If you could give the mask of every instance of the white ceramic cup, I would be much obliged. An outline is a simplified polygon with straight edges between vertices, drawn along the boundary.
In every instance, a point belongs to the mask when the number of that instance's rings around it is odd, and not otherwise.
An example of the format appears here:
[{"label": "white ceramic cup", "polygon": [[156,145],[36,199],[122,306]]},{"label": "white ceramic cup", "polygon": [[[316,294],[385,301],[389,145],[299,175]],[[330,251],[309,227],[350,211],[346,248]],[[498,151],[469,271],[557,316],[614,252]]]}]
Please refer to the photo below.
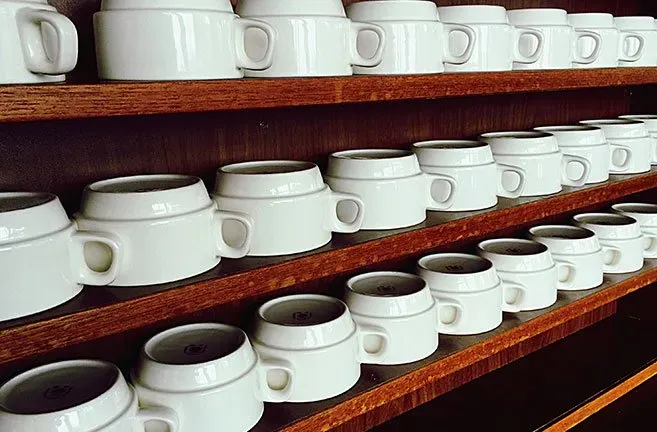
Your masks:
[{"label": "white ceramic cup", "polygon": [[30,84],[65,81],[65,75],[76,67],[78,55],[78,38],[75,26],[67,17],[61,14],[45,0],[22,0],[8,1],[2,0],[0,4],[0,65],[0,84]]},{"label": "white ceramic cup", "polygon": [[420,277],[410,274],[395,272],[373,272],[352,277],[346,283],[344,299],[354,320],[361,329],[375,329],[379,332],[387,334],[387,340],[375,334],[368,336],[363,340],[365,351],[382,353],[372,359],[371,363],[391,365],[411,363],[425,358],[434,353],[438,346],[438,305],[425,281]]},{"label": "white ceramic cup", "polygon": [[[444,63],[461,64],[467,62],[471,56],[475,46],[476,36],[474,31],[466,26],[455,24],[444,24],[438,21],[436,4],[430,1],[414,0],[375,0],[364,2],[352,3],[347,8],[347,15],[352,20],[372,23],[381,27],[386,34],[386,42],[381,63],[373,67],[354,66],[355,74],[420,74],[445,72]],[[362,32],[358,38],[358,52],[372,56],[378,46],[378,38],[372,33]],[[453,32],[460,32],[469,40],[464,51],[455,54],[449,50],[448,39]]]},{"label": "white ceramic cup", "polygon": [[[524,287],[512,284],[503,286],[491,262],[478,256],[456,253],[442,253],[422,257],[417,264],[417,273],[426,280],[439,306],[439,331],[446,334],[459,335],[469,335],[487,332],[502,324],[503,310],[513,312],[521,311],[517,304],[524,295]],[[509,303],[505,300],[504,289],[512,299]]]},{"label": "white ceramic cup", "polygon": [[535,130],[549,133],[555,136],[558,142],[560,150],[565,154],[582,157],[589,161],[591,165],[591,172],[587,181],[588,184],[604,182],[609,179],[610,170],[617,172],[623,172],[629,169],[633,155],[632,148],[621,144],[610,144],[606,139],[603,131],[599,127],[583,125],[574,125],[572,126],[552,126],[535,128]]},{"label": "white ceramic cup", "polygon": [[562,185],[578,187],[584,185],[588,180],[591,170],[591,163],[583,157],[563,154],[559,148],[558,142],[554,135],[545,132],[535,131],[526,132],[500,132],[483,134],[478,138],[490,145],[496,162],[521,168],[526,172],[526,184],[521,196],[537,196],[553,194],[562,191]]},{"label": "white ceramic cup", "polygon": [[107,362],[95,360],[70,360],[41,366],[23,373],[13,378],[0,387],[0,430],[8,432],[21,431],[39,432],[52,431],[81,432],[97,431],[108,432],[144,432],[146,423],[166,426],[170,432],[180,431],[176,412],[164,407],[139,408],[136,392],[126,381],[117,367]]},{"label": "white ceramic cup", "polygon": [[[233,13],[229,0],[174,0],[164,2],[156,0],[103,0],[100,12],[93,14],[98,72],[101,79],[114,80],[200,80],[244,77],[243,69],[266,69],[272,64],[273,52],[277,41],[272,27],[260,21],[240,18]],[[264,47],[257,57],[249,54],[247,34],[251,29],[263,35]]]},{"label": "white ceramic cup", "polygon": [[[534,63],[529,64],[514,62],[514,69],[570,69],[574,63],[587,64],[593,63],[599,56],[602,40],[598,34],[590,31],[573,29],[569,24],[566,9],[539,8],[521,9],[507,11],[509,21],[512,25],[524,28],[530,28],[541,31],[544,37],[544,46],[540,58]],[[535,52],[537,47],[536,37],[521,36],[519,51],[526,55]],[[589,37],[594,45],[592,52],[585,56],[579,53],[576,48],[579,41]]]},{"label": "white ceramic cup", "polygon": [[[292,372],[291,377],[287,374],[268,374],[267,380],[269,387],[282,388],[289,380],[293,381],[289,402],[312,402],[331,398],[347,391],[358,381],[361,372],[360,364],[364,362],[375,363],[378,356],[383,355],[388,344],[388,334],[373,328],[358,329],[346,305],[341,301],[331,297],[307,294],[287,296],[269,301],[258,309],[252,337],[253,346],[264,361],[288,364]],[[373,337],[380,337],[382,341],[379,352],[366,352],[365,340]]]},{"label": "white ceramic cup", "polygon": [[[544,36],[541,31],[529,28],[517,28],[509,24],[506,11],[502,6],[472,5],[465,6],[454,6],[438,7],[439,19],[444,23],[466,25],[474,30],[476,34],[475,48],[469,60],[462,64],[446,64],[446,70],[452,72],[493,71],[505,71],[512,70],[514,62],[519,63],[532,64],[540,59],[544,44]],[[461,32],[453,32],[449,38],[449,51],[458,53],[464,52],[468,45],[469,41]],[[526,54],[520,52],[520,40],[524,37],[533,38],[536,43],[534,52]]]},{"label": "white ceramic cup", "polygon": [[242,432],[251,429],[260,419],[264,411],[264,402],[283,402],[289,398],[294,383],[291,379],[281,389],[272,389],[267,384],[267,374],[291,375],[291,370],[285,363],[261,362],[252,347],[246,334],[238,328],[222,324],[201,323],[181,326],[161,332],[147,341],[132,372],[132,380],[142,407],[166,407],[177,413],[181,431],[210,432],[219,430],[227,432]]},{"label": "white ceramic cup", "polygon": [[587,229],[564,225],[543,225],[529,229],[529,235],[530,239],[547,246],[555,262],[570,264],[565,270],[569,272],[574,271],[573,275],[560,275],[560,278],[571,277],[573,282],[567,287],[560,287],[559,289],[572,291],[590,289],[600,286],[603,280],[604,252],[595,233]]},{"label": "white ceramic cup", "polygon": [[[632,152],[628,155],[624,156],[622,152],[615,152],[612,154],[612,166],[610,169],[610,174],[633,174],[647,172],[651,170],[651,163],[657,163],[657,141],[651,137],[646,125],[643,121],[627,119],[600,119],[580,121],[581,124],[598,127],[603,130],[607,141],[613,146],[624,146]],[[618,170],[613,165],[628,166],[622,170]],[[629,162],[626,159],[631,155]]]},{"label": "white ceramic cup", "polygon": [[646,126],[648,130],[650,135],[654,142],[653,148],[654,150],[654,154],[651,161],[651,164],[657,164],[657,115],[651,114],[638,114],[634,115],[623,115],[618,118],[633,120],[642,121]]},{"label": "white ceramic cup", "polygon": [[641,228],[642,233],[644,236],[644,258],[657,258],[657,245],[654,244],[657,239],[657,205],[646,203],[621,203],[612,205],[612,211],[625,215],[637,220]]},{"label": "white ceramic cup", "polygon": [[[0,290],[3,300],[0,304],[0,320],[7,320],[39,312],[51,308],[67,301],[75,296],[82,290],[83,284],[94,285],[106,285],[112,283],[119,272],[122,259],[121,241],[114,235],[102,232],[83,232],[69,219],[59,200],[55,195],[43,193],[0,193],[0,272],[2,279]],[[89,266],[86,258],[93,260],[92,252],[87,249],[95,244],[111,250],[112,258],[105,269],[97,271]]]},{"label": "white ceramic cup", "polygon": [[613,274],[634,272],[641,269],[643,265],[644,253],[653,256],[657,253],[657,242],[654,235],[644,236],[639,224],[635,219],[621,214],[601,213],[587,213],[576,215],[573,219],[576,225],[590,230],[596,233],[603,248],[605,261],[604,272]]},{"label": "white ceramic cup", "polygon": [[496,163],[489,145],[479,141],[453,140],[436,140],[415,143],[412,148],[419,161],[422,171],[428,174],[444,175],[454,179],[457,185],[453,204],[449,207],[448,211],[467,211],[483,209],[495,206],[498,201],[498,196],[510,198],[516,198],[520,196],[525,186],[526,174],[522,168]]},{"label": "white ceramic cup", "polygon": [[[546,245],[529,240],[505,238],[484,241],[478,244],[477,248],[478,254],[492,262],[503,284],[522,288],[516,290],[517,292],[514,303],[521,311],[537,310],[546,308],[557,302],[557,289],[569,289],[574,281],[575,270],[570,263],[555,263]],[[505,301],[509,300],[509,294],[505,294]]]},{"label": "white ceramic cup", "polygon": [[[267,23],[275,30],[277,38],[273,53],[273,61],[270,69],[259,71],[251,70],[245,71],[246,76],[257,77],[347,76],[353,74],[353,66],[370,67],[378,65],[382,59],[386,42],[386,32],[376,24],[352,21],[346,17],[345,11],[341,2],[333,0],[304,1],[296,0],[239,0],[236,7],[237,14],[242,17],[258,19]],[[358,39],[372,36],[375,44],[371,54],[367,58],[358,51]],[[258,48],[260,37],[252,31],[247,37],[247,42],[254,55],[259,54],[263,48]]]},{"label": "white ceramic cup", "polygon": [[[644,53],[646,41],[644,36],[635,32],[621,31],[615,26],[613,14],[605,13],[577,13],[568,15],[568,21],[573,28],[578,31],[590,31],[598,34],[603,41],[599,46],[599,56],[594,62],[588,64],[574,63],[573,68],[611,68],[619,66],[619,60],[628,63],[638,62]],[[596,49],[592,38],[583,38],[577,42],[576,53],[581,56],[589,56]],[[629,41],[636,40],[636,46]]]},{"label": "white ceramic cup", "polygon": [[[363,201],[355,195],[332,191],[324,182],[319,168],[314,163],[291,161],[259,161],[241,163],[225,166],[218,170],[213,195],[219,209],[244,213],[250,215],[254,221],[254,229],[249,256],[268,256],[293,254],[315,249],[324,245],[331,240],[332,232],[353,233],[361,228],[365,212]],[[229,236],[240,234],[239,226],[232,225],[226,231]]]},{"label": "white ceramic cup", "polygon": [[[614,17],[615,26],[621,31],[628,31],[643,36],[645,40],[643,55],[638,60],[633,62],[629,62],[621,60],[618,65],[626,67],[652,67],[657,66],[657,26],[653,17],[649,16],[626,16],[622,17]],[[639,41],[635,38],[626,38],[624,50],[631,53],[639,51]]]},{"label": "white ceramic cup", "polygon": [[417,158],[411,151],[384,149],[367,149],[346,151],[333,153],[329,158],[326,181],[333,190],[357,195],[364,201],[366,209],[362,229],[371,230],[393,229],[411,226],[423,222],[426,218],[426,210],[446,210],[452,206],[457,190],[456,180],[450,176],[422,173]]},{"label": "white ceramic cup", "polygon": [[[251,218],[243,214],[218,210],[215,203],[211,200],[201,179],[196,177],[176,175],[147,175],[112,179],[97,182],[85,187],[80,212],[74,216],[80,230],[110,232],[120,239],[123,252],[121,267],[111,285],[124,286],[151,285],[184,279],[207,271],[219,264],[221,257],[240,258],[248,252],[253,232],[253,222]],[[112,256],[106,249],[105,254],[98,250],[99,256],[95,265],[103,270]],[[238,225],[241,229],[239,237],[230,237],[223,232],[226,226]]]}]

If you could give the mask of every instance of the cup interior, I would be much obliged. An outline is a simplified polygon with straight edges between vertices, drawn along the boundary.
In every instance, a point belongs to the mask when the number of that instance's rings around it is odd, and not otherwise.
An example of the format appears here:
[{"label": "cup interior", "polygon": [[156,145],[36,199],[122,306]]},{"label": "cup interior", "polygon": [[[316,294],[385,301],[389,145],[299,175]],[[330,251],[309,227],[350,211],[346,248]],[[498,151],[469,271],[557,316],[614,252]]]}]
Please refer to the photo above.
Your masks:
[{"label": "cup interior", "polygon": [[178,189],[194,185],[200,180],[194,177],[170,175],[139,176],[113,179],[95,183],[89,186],[91,191],[103,193],[146,193],[170,190]]},{"label": "cup interior", "polygon": [[262,318],[271,323],[284,326],[289,326],[300,327],[321,325],[335,320],[342,316],[346,311],[346,307],[343,303],[336,300],[312,297],[300,296],[283,299],[277,302],[273,302],[260,311]]},{"label": "cup interior", "polygon": [[232,174],[251,175],[284,174],[306,171],[314,168],[315,164],[308,162],[286,161],[259,161],[257,162],[249,162],[230,165],[221,168],[221,171]]},{"label": "cup interior", "polygon": [[574,240],[587,239],[596,235],[593,232],[583,228],[570,226],[544,226],[540,227],[537,227],[530,229],[531,234],[537,237],[559,239]]},{"label": "cup interior", "polygon": [[589,120],[581,121],[581,123],[588,125],[639,125],[643,123],[637,120],[625,119],[597,119],[595,120]]},{"label": "cup interior", "polygon": [[631,225],[636,223],[636,220],[630,217],[622,215],[614,214],[604,214],[589,214],[579,215],[575,216],[575,220],[581,223],[596,225],[607,226],[618,226]]},{"label": "cup interior", "polygon": [[481,248],[487,252],[500,255],[525,256],[537,255],[545,252],[548,250],[546,246],[540,243],[528,240],[512,239],[501,239],[482,243]]},{"label": "cup interior", "polygon": [[458,140],[438,140],[434,141],[429,141],[421,142],[414,144],[415,148],[429,149],[452,150],[480,148],[486,147],[489,145],[480,141]]},{"label": "cup interior", "polygon": [[0,213],[4,213],[27,209],[45,204],[56,199],[55,195],[44,193],[4,193],[0,195]]},{"label": "cup interior", "polygon": [[438,254],[425,257],[419,260],[418,265],[426,270],[438,273],[451,274],[468,274],[484,272],[492,268],[493,264],[488,260],[474,255],[458,254]]},{"label": "cup interior", "polygon": [[619,211],[624,212],[643,214],[657,214],[657,204],[637,203],[628,203],[626,204],[618,204],[613,206],[613,208]]},{"label": "cup interior", "polygon": [[334,153],[333,157],[342,159],[363,160],[371,160],[394,159],[404,157],[412,156],[412,152],[404,150],[396,150],[392,149],[388,150],[382,149],[374,149],[370,150],[357,150]]},{"label": "cup interior", "polygon": [[527,139],[546,138],[552,136],[549,133],[540,131],[511,131],[507,132],[496,132],[483,134],[481,137],[491,139],[491,138],[506,139]]},{"label": "cup interior", "polygon": [[596,131],[601,130],[595,126],[585,125],[568,125],[564,126],[553,126],[539,127],[535,129],[542,131],[550,133],[551,132],[577,132]]},{"label": "cup interior", "polygon": [[407,275],[385,272],[374,273],[355,278],[349,281],[348,286],[350,290],[358,294],[375,297],[399,297],[411,295],[422,291],[426,286],[426,282],[421,278],[411,275]]}]

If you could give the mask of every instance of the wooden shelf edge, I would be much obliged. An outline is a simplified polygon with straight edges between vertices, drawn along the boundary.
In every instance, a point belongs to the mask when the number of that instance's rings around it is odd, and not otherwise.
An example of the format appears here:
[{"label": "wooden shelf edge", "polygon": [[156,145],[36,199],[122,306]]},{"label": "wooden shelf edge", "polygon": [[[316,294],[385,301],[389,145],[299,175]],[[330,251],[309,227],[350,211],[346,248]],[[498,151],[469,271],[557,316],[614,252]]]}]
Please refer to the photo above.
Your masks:
[{"label": "wooden shelf edge", "polygon": [[397,76],[372,76],[272,79],[247,79],[241,80],[135,83],[62,84],[35,86],[0,86],[0,122],[18,122],[82,118],[144,115],[325,105],[387,101],[418,100],[528,92],[537,92],[657,84],[657,68],[614,68],[616,69],[527,71]]}]

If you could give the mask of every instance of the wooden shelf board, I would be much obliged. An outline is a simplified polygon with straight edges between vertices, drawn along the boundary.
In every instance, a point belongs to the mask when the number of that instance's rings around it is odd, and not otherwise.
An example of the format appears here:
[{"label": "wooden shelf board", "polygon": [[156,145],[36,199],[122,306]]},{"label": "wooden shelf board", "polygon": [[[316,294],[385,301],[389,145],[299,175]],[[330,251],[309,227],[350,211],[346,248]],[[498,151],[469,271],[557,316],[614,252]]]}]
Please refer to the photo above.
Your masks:
[{"label": "wooden shelf board", "polygon": [[632,176],[616,176],[608,183],[565,191],[551,197],[504,200],[495,208],[471,213],[444,213],[430,212],[426,223],[406,229],[393,231],[363,231],[350,235],[336,235],[330,244],[321,249],[293,257],[251,258],[224,261],[216,268],[198,277],[173,284],[134,288],[98,287],[86,287],[80,295],[63,305],[40,314],[0,324],[0,365],[20,359],[43,354],[50,351],[168,321],[186,315],[250,298],[269,296],[296,285],[355,271],[363,267],[417,256],[457,242],[483,237],[499,230],[515,227],[613,200],[655,187],[657,182],[657,168],[649,173]]},{"label": "wooden shelf board", "polygon": [[353,103],[447,98],[451,97],[568,90],[605,87],[657,84],[657,68],[617,68],[613,69],[584,70],[528,71],[396,76],[369,76],[310,78],[225,80],[219,81],[154,82],[119,82],[84,84],[58,84],[34,86],[18,85],[0,86],[0,122],[17,122],[80,118],[180,113]]}]

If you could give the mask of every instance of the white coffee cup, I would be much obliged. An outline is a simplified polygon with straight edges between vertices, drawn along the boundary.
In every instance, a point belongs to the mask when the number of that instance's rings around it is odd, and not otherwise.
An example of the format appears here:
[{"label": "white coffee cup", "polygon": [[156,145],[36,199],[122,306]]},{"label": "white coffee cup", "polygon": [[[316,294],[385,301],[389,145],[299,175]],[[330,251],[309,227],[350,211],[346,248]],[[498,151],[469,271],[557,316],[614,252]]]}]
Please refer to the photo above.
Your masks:
[{"label": "white coffee cup", "polygon": [[[613,14],[605,13],[577,13],[568,15],[568,21],[575,30],[582,31],[590,31],[598,34],[602,40],[598,57],[594,62],[588,64],[574,63],[573,68],[611,68],[619,66],[619,60],[628,63],[639,61],[644,53],[645,37],[635,32],[621,31],[615,26]],[[581,56],[589,56],[594,51],[595,47],[591,38],[583,38],[577,42],[576,53]],[[637,43],[637,48],[631,51],[629,49],[633,44],[627,41],[634,39]]]},{"label": "white coffee cup", "polygon": [[290,379],[282,389],[272,389],[267,385],[266,374],[273,373],[292,376],[291,369],[283,363],[261,362],[253,349],[246,334],[238,328],[222,324],[200,323],[181,326],[161,332],[147,341],[132,372],[132,380],[142,407],[166,407],[177,413],[181,431],[210,432],[219,430],[227,432],[241,432],[249,430],[258,422],[264,411],[264,402],[282,402],[288,400],[294,383]]},{"label": "white coffee cup", "polygon": [[[103,0],[100,12],[93,14],[98,72],[101,79],[116,80],[194,80],[240,78],[244,76],[243,69],[267,69],[272,63],[273,51],[277,41],[272,27],[260,21],[240,18],[234,14],[229,0],[171,0],[163,2],[156,0]],[[264,47],[258,56],[249,55],[249,39],[247,35],[250,30],[263,35]]]},{"label": "white coffee cup", "polygon": [[[352,233],[360,230],[364,216],[364,205],[362,200],[354,195],[332,191],[324,182],[319,168],[314,163],[291,161],[259,161],[241,163],[225,166],[218,170],[213,195],[221,210],[236,211],[250,215],[254,221],[254,230],[249,256],[265,256],[293,254],[315,249],[324,245],[331,240],[332,232]],[[240,227],[232,225],[227,231],[228,235],[239,235]]]},{"label": "white coffee cup", "polygon": [[[94,285],[106,285],[112,283],[120,270],[122,255],[121,241],[114,235],[102,232],[83,232],[69,219],[58,198],[50,193],[0,193],[0,272],[2,279],[0,290],[3,299],[0,303],[0,320],[7,320],[39,312],[64,303],[81,292],[83,284]],[[87,249],[95,244],[111,250],[112,258],[105,269],[97,271],[89,266],[87,258],[93,259],[92,253]]]},{"label": "white coffee cup", "polygon": [[[245,71],[246,76],[259,77],[345,76],[353,74],[353,66],[370,67],[376,66],[381,62],[386,42],[386,33],[382,28],[374,24],[352,21],[347,18],[342,2],[334,0],[317,0],[313,1],[293,0],[239,0],[236,7],[237,14],[243,17],[254,18],[268,23],[274,28],[277,36],[272,65],[269,69],[261,71]],[[371,56],[365,57],[358,51],[357,40],[374,33],[376,41]],[[252,31],[247,37],[247,42],[255,55],[260,53],[261,49],[257,49],[260,38]]]},{"label": "white coffee cup", "polygon": [[[621,31],[628,31],[643,36],[645,40],[643,55],[636,61],[632,62],[620,61],[618,65],[628,67],[652,67],[657,66],[657,26],[653,17],[649,16],[624,16],[614,18],[615,26]],[[631,53],[639,51],[640,44],[638,39],[634,38],[626,38],[624,50]]]},{"label": "white coffee cup", "polygon": [[[593,63],[599,56],[602,40],[598,34],[590,31],[573,29],[569,24],[566,9],[539,8],[521,9],[507,11],[509,21],[512,25],[524,28],[530,28],[541,31],[544,37],[544,47],[540,58],[534,63],[529,64],[521,63],[514,63],[514,69],[570,69],[574,63],[587,64]],[[520,52],[526,54],[535,52],[537,47],[536,38],[524,36],[520,39]],[[577,44],[584,38],[590,38],[594,44],[594,50],[588,55],[582,55],[576,49]]]},{"label": "white coffee cup", "polygon": [[558,142],[554,135],[545,132],[535,131],[527,131],[525,132],[500,132],[483,134],[478,138],[490,145],[496,162],[521,168],[526,172],[526,184],[521,196],[538,196],[559,193],[562,189],[562,185],[578,187],[584,185],[588,179],[591,171],[591,165],[589,161],[582,157],[564,154],[560,151]]},{"label": "white coffee cup", "polygon": [[[374,0],[365,2],[352,3],[347,8],[347,15],[352,20],[372,23],[381,27],[386,32],[386,42],[381,63],[373,67],[365,67],[355,66],[353,71],[357,74],[414,74],[440,73],[445,71],[444,63],[461,64],[468,61],[475,46],[476,36],[474,31],[466,26],[455,24],[444,24],[438,21],[437,8],[435,2],[418,0]],[[358,38],[358,52],[372,56],[378,45],[378,38],[372,33],[362,32]],[[461,32],[468,41],[465,51],[454,54],[449,49],[448,39],[453,32]]]},{"label": "white coffee cup", "polygon": [[445,210],[450,208],[453,203],[457,188],[456,180],[452,177],[436,174],[426,174],[421,171],[417,158],[412,152],[404,150],[380,149],[369,149],[365,150],[353,150],[334,153],[329,157],[326,179],[327,184],[334,190],[360,196],[367,208],[361,229],[370,230],[396,229],[418,224],[426,220],[426,210]]},{"label": "white coffee cup", "polygon": [[497,196],[516,198],[520,196],[525,186],[526,172],[521,168],[496,163],[489,145],[478,141],[454,140],[435,140],[415,143],[412,148],[419,161],[422,171],[428,174],[444,175],[454,179],[457,185],[453,204],[449,207],[448,211],[467,211],[483,209],[495,206],[498,201]]},{"label": "white coffee cup", "polygon": [[[361,372],[360,363],[367,362],[376,362],[378,356],[383,355],[388,344],[388,334],[373,328],[358,329],[346,305],[338,299],[321,295],[308,295],[287,296],[269,301],[258,309],[252,337],[253,346],[263,361],[289,364],[292,371],[291,377],[286,374],[268,374],[267,380],[270,387],[281,388],[291,379],[292,387],[289,402],[313,402],[331,398],[347,391],[358,381]],[[380,337],[383,341],[379,347],[380,352],[367,352],[365,342],[370,337]]]},{"label": "white coffee cup", "polygon": [[[492,262],[503,284],[523,287],[518,290],[514,304],[524,311],[544,309],[554,304],[557,299],[557,289],[569,289],[574,282],[575,268],[569,263],[555,263],[546,245],[529,240],[509,238],[502,238],[480,242],[477,247],[478,254]],[[509,294],[505,294],[505,300],[509,300]]]},{"label": "white coffee cup", "polygon": [[657,205],[645,203],[621,203],[612,205],[612,211],[623,214],[637,220],[641,228],[642,233],[644,236],[644,258],[657,258],[657,247],[654,243],[657,239]]},{"label": "white coffee cup", "polygon": [[633,152],[631,147],[617,143],[611,144],[606,140],[604,133],[599,127],[583,125],[575,125],[571,126],[559,126],[537,127],[536,130],[552,134],[556,137],[560,150],[565,154],[582,157],[589,161],[591,165],[591,172],[587,181],[588,184],[604,182],[609,179],[610,170],[621,172],[628,170],[632,162]]},{"label": "white coffee cup", "polygon": [[[518,303],[524,294],[524,287],[512,284],[503,286],[491,262],[483,258],[472,255],[456,253],[442,253],[422,257],[417,264],[417,273],[428,283],[432,293],[438,302],[440,314],[439,321],[441,333],[456,335],[469,335],[487,332],[502,324],[503,310],[514,312],[520,311]],[[504,291],[515,299],[507,302]]]},{"label": "white coffee cup", "polygon": [[[251,218],[243,214],[218,210],[215,203],[211,200],[201,179],[196,177],[177,175],[146,175],[118,178],[96,182],[85,188],[80,212],[74,218],[81,230],[111,232],[120,239],[123,250],[123,258],[120,269],[111,285],[120,286],[132,286],[158,284],[184,279],[207,271],[219,264],[221,257],[240,258],[248,252],[253,232],[253,222]],[[234,224],[241,228],[240,237],[230,237],[223,232],[224,228]],[[95,264],[100,268],[105,268],[112,255],[98,250],[100,256]]]},{"label": "white coffee cup", "polygon": [[139,408],[136,392],[126,381],[117,367],[107,362],[95,360],[71,360],[46,365],[32,369],[13,378],[0,387],[0,430],[9,432],[18,431],[40,432],[45,431],[85,432],[92,431],[115,432],[144,432],[146,423],[166,426],[170,432],[180,431],[176,412],[164,407]]},{"label": "white coffee cup", "polygon": [[650,136],[646,124],[642,121],[627,119],[600,119],[596,120],[587,120],[579,122],[583,124],[598,127],[602,129],[608,142],[612,145],[623,146],[631,150],[631,157],[629,163],[620,151],[612,154],[612,164],[619,165],[629,165],[624,169],[618,172],[613,165],[610,170],[610,174],[633,174],[647,172],[651,170],[651,163],[657,163],[657,141]]},{"label": "white coffee cup", "polygon": [[572,279],[570,286],[558,288],[564,290],[585,290],[600,286],[603,280],[604,252],[595,233],[587,229],[564,225],[542,225],[529,229],[529,238],[548,247],[555,263],[565,263],[570,265],[566,271],[574,271],[574,275],[569,275]]},{"label": "white coffee cup", "polygon": [[[532,64],[539,60],[543,51],[544,37],[541,31],[529,28],[517,28],[509,24],[506,11],[503,6],[471,5],[465,6],[453,6],[439,7],[438,12],[440,20],[445,23],[466,25],[472,28],[476,34],[475,48],[470,59],[462,64],[446,64],[446,70],[452,72],[491,71],[505,71],[512,70],[514,62]],[[462,33],[452,33],[449,39],[449,52],[464,52],[468,44],[468,39],[464,38]],[[520,52],[520,40],[524,37],[529,37],[535,39],[536,43],[535,51],[526,55]]]},{"label": "white coffee cup", "polygon": [[396,272],[374,272],[359,275],[351,278],[346,282],[344,300],[348,307],[354,320],[361,329],[368,328],[387,334],[387,340],[377,335],[370,335],[363,340],[366,352],[381,352],[381,354],[372,359],[371,363],[391,365],[411,363],[426,358],[435,352],[438,346],[438,305],[433,298],[425,281],[418,276]]},{"label": "white coffee cup", "polygon": [[29,84],[53,82],[65,81],[65,74],[73,70],[77,64],[78,54],[78,38],[75,26],[67,17],[61,14],[45,0],[16,0],[14,1],[0,1],[0,61],[2,65],[0,69],[0,84]]},{"label": "white coffee cup", "polygon": [[623,115],[618,118],[633,120],[642,121],[646,126],[648,130],[650,135],[655,142],[654,148],[655,154],[652,158],[651,164],[657,164],[657,115],[647,114],[639,114],[635,115]]},{"label": "white coffee cup", "polygon": [[[643,268],[644,253],[653,256],[657,253],[657,242],[653,235],[647,236],[643,235],[639,224],[635,219],[621,214],[601,213],[587,213],[574,216],[573,221],[579,226],[595,232],[604,250],[605,256],[604,272],[613,274],[634,272]],[[646,237],[651,241],[645,242]]]}]

